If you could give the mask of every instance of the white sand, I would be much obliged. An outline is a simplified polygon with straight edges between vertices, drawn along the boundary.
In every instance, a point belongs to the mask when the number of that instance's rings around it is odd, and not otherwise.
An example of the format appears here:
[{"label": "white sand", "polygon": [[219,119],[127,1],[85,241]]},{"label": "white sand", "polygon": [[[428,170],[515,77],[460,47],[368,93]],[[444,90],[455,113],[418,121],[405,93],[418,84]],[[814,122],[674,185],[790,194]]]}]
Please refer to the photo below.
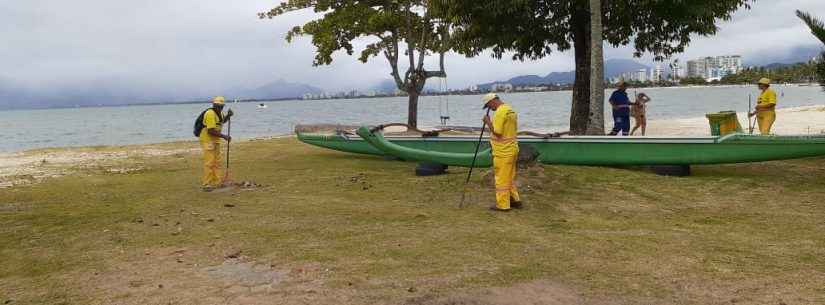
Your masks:
[{"label": "white sand", "polygon": [[[811,134],[818,134],[825,133],[825,105],[812,106],[777,109],[777,119],[773,127],[773,133],[780,135]],[[674,135],[678,136],[699,135],[709,135],[710,129],[707,119],[703,117],[696,118],[661,120],[648,118],[647,136],[664,136]],[[747,133],[748,118],[746,112],[738,113],[739,121],[743,128]],[[754,133],[758,133],[757,127]]]},{"label": "white sand", "polygon": [[74,148],[39,150],[8,154],[0,154],[0,189],[20,185],[37,183],[45,179],[67,175],[81,170],[98,169],[111,173],[127,173],[142,169],[139,164],[128,164],[127,159],[174,155],[175,154],[189,154],[198,151],[193,145],[186,145],[186,148],[168,149],[136,146],[125,148],[116,147],[99,149],[79,148]]}]

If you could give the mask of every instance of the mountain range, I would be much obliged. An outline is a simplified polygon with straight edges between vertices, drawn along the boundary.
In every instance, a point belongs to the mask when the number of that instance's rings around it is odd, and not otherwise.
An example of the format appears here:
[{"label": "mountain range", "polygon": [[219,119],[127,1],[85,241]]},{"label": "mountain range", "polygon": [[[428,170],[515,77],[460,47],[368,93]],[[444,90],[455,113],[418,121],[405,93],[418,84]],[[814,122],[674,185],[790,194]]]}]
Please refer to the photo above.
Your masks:
[{"label": "mountain range", "polygon": [[[507,80],[492,82],[478,85],[479,89],[485,90],[491,88],[493,85],[507,83],[517,86],[543,85],[552,84],[570,84],[574,82],[575,78],[575,71],[569,71],[565,72],[551,72],[545,76],[531,75],[516,76]],[[614,77],[626,72],[635,71],[641,69],[648,69],[651,67],[629,59],[610,59],[605,61],[604,70],[605,78],[609,78]]]},{"label": "mountain range", "polygon": [[310,85],[299,83],[294,83],[281,79],[274,82],[269,83],[259,87],[247,89],[241,89],[229,90],[226,95],[241,99],[281,99],[298,98],[307,93],[318,94],[324,91],[321,89]]},{"label": "mountain range", "polygon": [[[14,81],[0,77],[0,108],[9,109],[21,109],[82,106],[115,105],[201,100],[209,100],[209,94],[184,90],[159,84],[153,86],[137,84],[127,79],[103,79],[91,81],[69,83],[59,86],[37,87],[19,84]],[[310,85],[292,82],[288,80],[281,79],[257,87],[241,88],[217,88],[217,92],[224,94],[230,99],[276,99],[297,98],[306,93],[318,94],[324,91],[320,88]],[[749,55],[744,65],[749,66],[775,66],[807,61],[823,52],[821,46],[798,46],[771,53]],[[574,82],[575,71],[549,73],[543,76],[535,75],[524,75],[479,85],[481,89],[488,88],[495,83],[510,83],[517,86],[547,84],[568,84]],[[622,73],[650,67],[630,59],[611,59],[605,61],[605,78],[613,77]],[[385,80],[370,88],[359,88],[381,92],[394,92],[396,88],[393,80]],[[438,82],[428,82],[427,90],[438,90]]]},{"label": "mountain range", "polygon": [[[210,96],[194,92],[182,92],[165,88],[148,88],[135,85],[125,81],[111,80],[103,80],[88,84],[75,84],[58,87],[38,88],[23,86],[0,78],[0,107],[7,109],[34,109],[56,107],[63,107],[138,104],[165,102],[174,102],[200,100],[208,100]],[[221,91],[229,99],[281,99],[298,98],[307,93],[320,93],[324,91],[314,86],[278,80],[261,86],[252,88],[238,88]]]}]

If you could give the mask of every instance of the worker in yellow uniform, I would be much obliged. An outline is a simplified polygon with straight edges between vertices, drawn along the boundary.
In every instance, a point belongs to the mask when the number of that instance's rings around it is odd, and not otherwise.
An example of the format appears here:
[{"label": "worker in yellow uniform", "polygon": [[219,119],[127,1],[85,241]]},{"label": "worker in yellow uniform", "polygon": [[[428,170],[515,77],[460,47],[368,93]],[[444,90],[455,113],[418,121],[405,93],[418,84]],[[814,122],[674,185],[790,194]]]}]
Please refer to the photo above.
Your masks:
[{"label": "worker in yellow uniform", "polygon": [[232,137],[221,133],[223,123],[228,122],[233,114],[231,108],[225,116],[222,112],[225,102],[225,98],[221,96],[217,96],[212,101],[212,107],[204,112],[202,121],[203,127],[200,133],[199,140],[204,153],[203,157],[204,165],[204,173],[201,182],[204,191],[210,191],[223,186],[223,177],[221,173],[221,138],[230,143]]},{"label": "worker in yellow uniform", "polygon": [[763,135],[769,135],[776,118],[775,108],[777,103],[777,97],[775,92],[770,87],[770,80],[767,78],[761,78],[758,83],[758,87],[762,92],[758,98],[755,110],[748,115],[752,117],[756,115],[756,117],[760,132]]},{"label": "worker in yellow uniform", "polygon": [[521,200],[514,182],[517,170],[517,160],[519,149],[517,138],[518,122],[517,115],[510,105],[504,103],[494,92],[483,96],[484,108],[496,111],[492,120],[487,114],[482,120],[490,129],[495,183],[496,205],[489,208],[494,211],[508,211],[512,208],[518,209],[522,207]]}]

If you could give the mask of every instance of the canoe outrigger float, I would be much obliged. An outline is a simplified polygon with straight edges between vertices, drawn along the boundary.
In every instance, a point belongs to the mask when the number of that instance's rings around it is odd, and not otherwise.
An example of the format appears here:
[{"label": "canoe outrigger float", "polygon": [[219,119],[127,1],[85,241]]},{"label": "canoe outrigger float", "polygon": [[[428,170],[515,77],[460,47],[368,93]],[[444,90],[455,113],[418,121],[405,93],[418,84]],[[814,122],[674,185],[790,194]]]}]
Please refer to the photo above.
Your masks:
[{"label": "canoe outrigger float", "polygon": [[[529,133],[532,135],[520,135],[518,141],[523,150],[529,146],[537,155],[537,161],[546,164],[613,166],[652,166],[661,165],[676,166],[757,162],[792,159],[825,155],[825,135],[777,136],[765,136],[736,133],[723,136],[674,137],[559,136],[558,137]],[[356,133],[340,130],[333,134],[302,131],[296,128],[298,139],[304,143],[335,150],[353,153],[395,157],[409,161],[433,162],[451,166],[470,167],[479,135],[440,135],[436,133],[426,135],[384,135],[381,131],[384,126],[358,128]],[[488,167],[492,165],[489,144],[489,137],[485,136],[476,161],[476,167]]]}]

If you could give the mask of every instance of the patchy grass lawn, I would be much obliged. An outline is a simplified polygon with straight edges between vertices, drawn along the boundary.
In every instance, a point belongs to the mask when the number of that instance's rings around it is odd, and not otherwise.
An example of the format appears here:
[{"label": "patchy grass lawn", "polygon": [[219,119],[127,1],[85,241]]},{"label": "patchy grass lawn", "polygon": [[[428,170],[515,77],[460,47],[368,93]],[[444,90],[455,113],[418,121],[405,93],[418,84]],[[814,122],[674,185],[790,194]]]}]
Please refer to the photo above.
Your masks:
[{"label": "patchy grass lawn", "polygon": [[[695,176],[685,178],[661,177],[642,170],[589,167],[548,166],[523,173],[521,180],[526,209],[497,215],[485,209],[493,200],[492,190],[481,185],[481,173],[473,181],[472,205],[458,210],[466,169],[452,169],[449,175],[425,178],[413,176],[413,164],[328,151],[301,144],[292,138],[233,144],[233,175],[236,180],[251,180],[262,186],[215,193],[202,193],[197,186],[201,168],[199,153],[131,157],[117,162],[118,168],[139,163],[141,170],[121,172],[91,167],[36,184],[0,190],[0,304],[723,304],[825,304],[825,163],[823,158],[741,165],[694,167]],[[157,146],[172,149],[195,147],[191,142]]]}]

